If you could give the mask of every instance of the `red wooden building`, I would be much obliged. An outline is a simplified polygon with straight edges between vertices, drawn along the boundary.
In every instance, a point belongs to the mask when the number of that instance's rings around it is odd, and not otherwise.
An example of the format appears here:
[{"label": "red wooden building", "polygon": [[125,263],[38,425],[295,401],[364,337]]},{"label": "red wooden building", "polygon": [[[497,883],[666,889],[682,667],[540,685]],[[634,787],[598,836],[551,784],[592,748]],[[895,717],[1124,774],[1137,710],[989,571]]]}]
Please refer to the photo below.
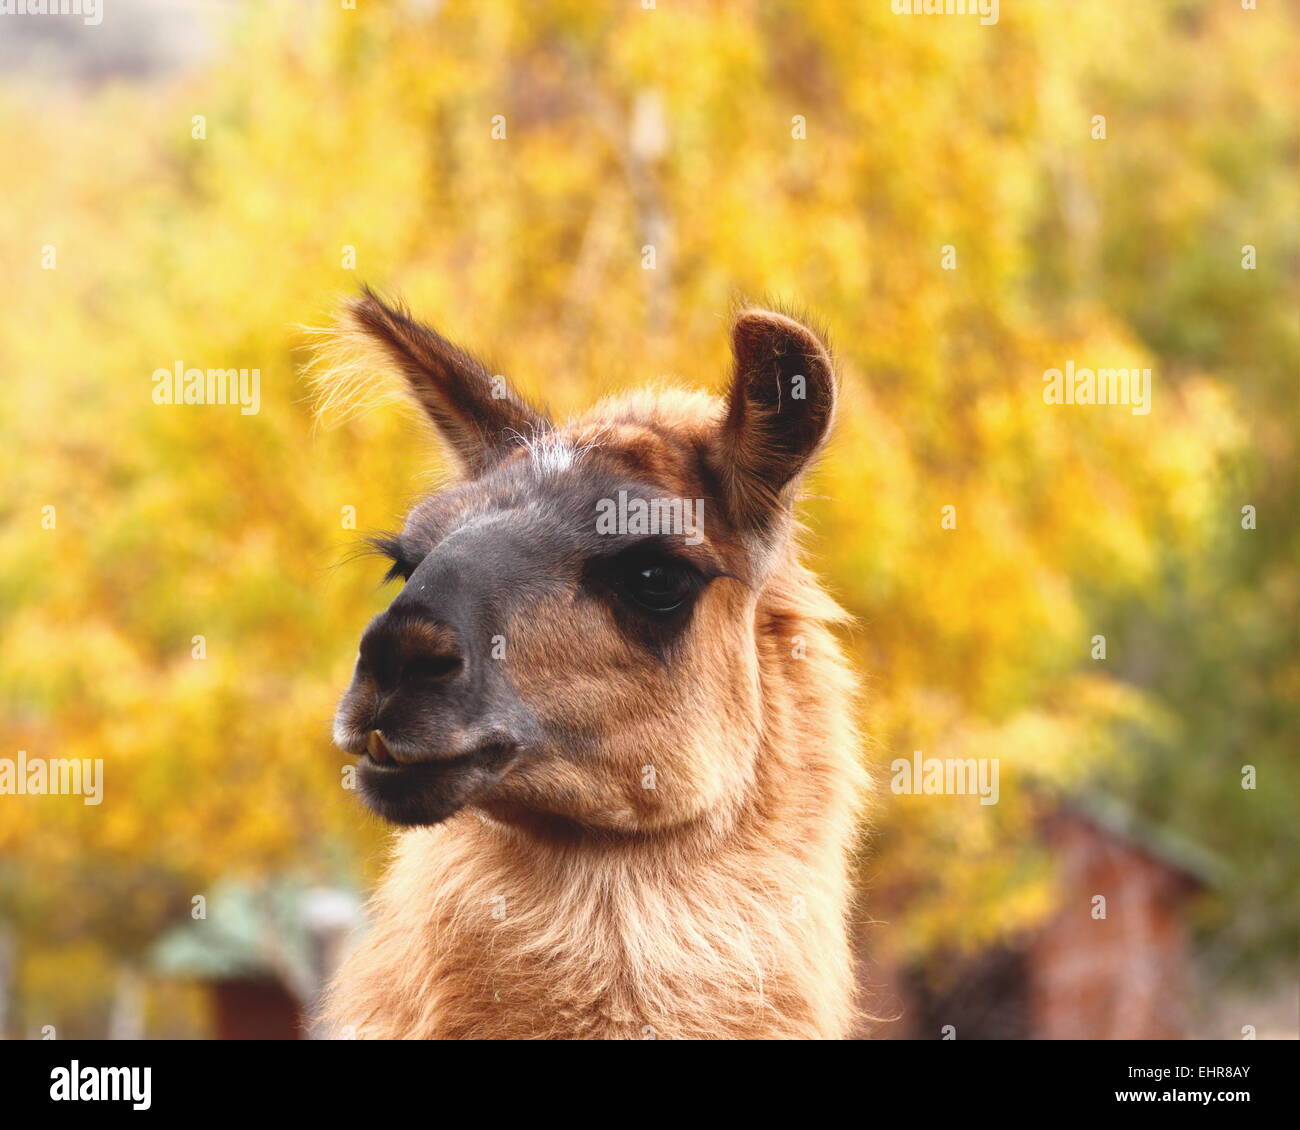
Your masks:
[{"label": "red wooden building", "polygon": [[[925,969],[888,970],[867,963],[863,969],[871,999],[888,1019],[869,1026],[871,1038],[1050,1039],[1169,1039],[1190,1035],[1187,1003],[1192,993],[1187,914],[1191,898],[1207,884],[1215,864],[1194,849],[1140,825],[1112,804],[1075,798],[1046,807],[1038,832],[1056,867],[1056,911],[1034,931],[970,958],[934,959]],[[893,909],[893,918],[906,914],[905,905]]]}]

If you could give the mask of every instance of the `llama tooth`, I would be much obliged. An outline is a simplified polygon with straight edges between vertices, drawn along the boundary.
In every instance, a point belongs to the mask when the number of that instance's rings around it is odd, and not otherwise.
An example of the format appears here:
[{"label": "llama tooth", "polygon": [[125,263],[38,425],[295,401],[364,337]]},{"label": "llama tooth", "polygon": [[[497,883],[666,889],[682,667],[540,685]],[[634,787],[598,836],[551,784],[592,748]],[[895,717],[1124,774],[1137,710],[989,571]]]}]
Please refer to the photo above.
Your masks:
[{"label": "llama tooth", "polygon": [[371,759],[380,763],[384,763],[390,760],[391,756],[379,730],[371,730],[367,740],[367,752]]}]

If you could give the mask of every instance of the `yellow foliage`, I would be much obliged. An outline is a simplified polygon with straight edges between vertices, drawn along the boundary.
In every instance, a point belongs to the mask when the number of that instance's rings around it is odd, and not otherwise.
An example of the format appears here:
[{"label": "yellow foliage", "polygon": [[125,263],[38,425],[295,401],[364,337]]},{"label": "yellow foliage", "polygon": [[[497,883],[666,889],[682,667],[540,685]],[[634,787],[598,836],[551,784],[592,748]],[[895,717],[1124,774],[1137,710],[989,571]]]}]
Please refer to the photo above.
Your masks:
[{"label": "yellow foliage", "polygon": [[[467,5],[249,6],[213,63],[172,78],[95,87],[0,85],[0,143],[10,158],[0,240],[11,283],[0,333],[1,399],[0,694],[8,754],[105,759],[106,803],[0,798],[0,891],[28,937],[102,936],[104,951],[129,959],[203,887],[225,872],[295,870],[324,879],[374,866],[379,834],[342,787],[328,723],[363,624],[387,602],[376,564],[346,561],[363,533],[390,527],[440,468],[423,429],[389,404],[319,427],[305,373],[316,327],[365,280],[398,295],[561,414],[603,393],[661,378],[718,388],[725,371],[725,314],[737,295],[792,301],[826,324],[845,383],[838,433],[804,507],[816,564],[859,621],[848,640],[868,679],[864,721],[879,768],[912,751],[1004,759],[1004,803],[883,795],[873,874],[913,883],[920,899],[890,944],[917,954],[945,940],[971,947],[1031,923],[1051,906],[1021,780],[1069,783],[1120,770],[1126,743],[1177,743],[1181,725],[1123,661],[1090,659],[1090,640],[1133,604],[1158,608],[1171,577],[1213,592],[1218,545],[1238,524],[1239,506],[1292,451],[1292,437],[1256,405],[1248,375],[1199,371],[1196,359],[1270,296],[1246,294],[1236,256],[1253,219],[1226,226],[1246,191],[1224,167],[1278,167],[1273,150],[1237,151],[1239,115],[1278,132],[1290,119],[1263,96],[1286,87],[1288,17],[1279,5],[1183,18],[1175,2],[1003,5],[1000,24],[891,15],[888,4],[750,2],[732,5]],[[1044,404],[1042,373],[1065,363],[1153,367],[1152,412]],[[151,373],[177,365],[261,370],[260,411],[153,404]],[[1176,262],[1193,291],[1197,244],[1213,242],[1221,266],[1195,319],[1175,288],[1146,304],[1133,261]],[[1292,195],[1261,175],[1254,230],[1280,230]],[[156,898],[126,907],[103,874],[149,876]],[[1293,662],[1273,672],[1279,695],[1299,686]],[[53,994],[51,975],[33,966],[30,993]],[[1108,140],[1089,138],[1092,114],[1108,114]],[[1260,636],[1270,616],[1238,594]],[[1294,575],[1268,591],[1294,608]],[[137,921],[123,938],[103,925],[125,914]],[[59,953],[105,963],[84,941]],[[57,248],[57,270],[41,270],[42,246]],[[191,137],[190,115],[202,112],[207,138]]]}]

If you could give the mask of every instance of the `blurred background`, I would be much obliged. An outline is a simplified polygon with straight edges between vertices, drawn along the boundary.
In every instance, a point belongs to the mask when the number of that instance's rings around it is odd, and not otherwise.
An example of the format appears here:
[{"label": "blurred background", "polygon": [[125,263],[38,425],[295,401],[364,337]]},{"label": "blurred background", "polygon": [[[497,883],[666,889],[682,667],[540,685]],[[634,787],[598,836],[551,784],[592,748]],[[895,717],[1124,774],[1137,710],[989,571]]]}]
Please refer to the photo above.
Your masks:
[{"label": "blurred background", "polygon": [[[1295,8],[1230,0],[1004,0],[998,19],[896,14],[889,0],[626,0],[592,3],[105,1],[102,18],[0,15],[0,259],[9,280],[0,325],[0,759],[102,758],[104,797],[0,795],[0,1036],[294,1036],[382,864],[386,834],[345,789],[328,726],[363,624],[391,598],[379,561],[352,558],[364,533],[393,526],[439,466],[428,435],[391,405],[328,426],[315,420],[303,373],[314,327],[364,281],[407,298],[415,310],[563,415],[600,394],[660,377],[718,388],[727,370],[726,313],[736,295],[793,302],[827,326],[845,379],[838,435],[805,504],[815,564],[858,623],[845,640],[867,679],[863,721],[880,787],[859,864],[864,1033],[880,1037],[1296,1037],[1300,770],[1297,766],[1297,77]],[[1043,403],[1043,371],[1066,364],[1151,368],[1151,410]],[[152,373],[177,366],[260,370],[260,410],[154,404]],[[892,792],[892,761],[925,757],[998,759],[1000,801]]]}]

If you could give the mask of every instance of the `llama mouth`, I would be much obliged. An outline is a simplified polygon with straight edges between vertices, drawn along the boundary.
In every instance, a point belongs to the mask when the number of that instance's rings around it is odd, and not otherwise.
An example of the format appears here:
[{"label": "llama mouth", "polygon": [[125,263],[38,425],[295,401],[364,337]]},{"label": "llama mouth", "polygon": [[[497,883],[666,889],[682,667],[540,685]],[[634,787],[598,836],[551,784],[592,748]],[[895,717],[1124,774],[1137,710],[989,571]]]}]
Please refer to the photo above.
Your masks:
[{"label": "llama mouth", "polygon": [[408,768],[434,769],[440,771],[450,771],[471,766],[482,756],[479,751],[467,754],[440,757],[435,755],[416,755],[408,748],[395,749],[393,741],[384,737],[380,730],[372,730],[368,736],[365,749],[361,752],[361,766],[381,772],[396,773]]},{"label": "llama mouth", "polygon": [[413,775],[417,773],[439,774],[453,772],[473,767],[477,761],[474,755],[448,757],[415,759],[408,756],[398,757],[390,753],[386,758],[375,758],[367,752],[361,756],[359,765],[362,770],[395,777],[407,773]]},{"label": "llama mouth", "polygon": [[388,822],[401,826],[426,826],[440,823],[488,793],[516,760],[513,751],[488,748],[459,756],[381,761],[366,753],[359,762],[359,790],[364,801],[373,812]]}]

